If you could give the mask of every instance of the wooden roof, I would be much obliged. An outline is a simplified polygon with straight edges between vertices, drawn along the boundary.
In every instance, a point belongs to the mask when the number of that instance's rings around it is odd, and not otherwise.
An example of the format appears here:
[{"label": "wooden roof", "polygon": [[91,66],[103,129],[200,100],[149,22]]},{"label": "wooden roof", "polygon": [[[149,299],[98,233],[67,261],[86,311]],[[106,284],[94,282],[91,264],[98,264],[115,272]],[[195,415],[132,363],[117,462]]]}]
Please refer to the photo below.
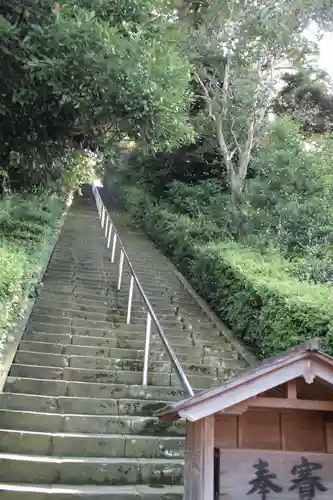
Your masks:
[{"label": "wooden roof", "polygon": [[184,418],[190,421],[195,421],[224,410],[256,396],[261,393],[302,376],[308,384],[312,384],[316,377],[327,382],[333,386],[333,358],[321,351],[319,339],[312,340],[295,348],[289,349],[280,355],[268,358],[256,367],[245,372],[233,380],[214,388],[199,393],[194,396],[166,407],[155,413],[163,420],[173,420]]}]

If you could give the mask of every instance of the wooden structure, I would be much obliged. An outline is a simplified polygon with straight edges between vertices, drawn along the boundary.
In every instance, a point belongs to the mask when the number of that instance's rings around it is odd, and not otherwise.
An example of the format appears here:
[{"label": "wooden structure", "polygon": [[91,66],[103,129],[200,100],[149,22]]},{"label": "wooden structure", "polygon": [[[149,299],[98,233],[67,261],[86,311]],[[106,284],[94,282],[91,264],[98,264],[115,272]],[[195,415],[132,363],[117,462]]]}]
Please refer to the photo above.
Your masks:
[{"label": "wooden structure", "polygon": [[219,498],[227,500],[277,500],[310,500],[315,499],[328,500],[333,498],[333,358],[320,351],[318,340],[313,341],[276,357],[267,359],[257,367],[229,382],[162,409],[157,414],[162,420],[171,421],[181,418],[186,419],[185,481],[184,500],[211,500]]}]

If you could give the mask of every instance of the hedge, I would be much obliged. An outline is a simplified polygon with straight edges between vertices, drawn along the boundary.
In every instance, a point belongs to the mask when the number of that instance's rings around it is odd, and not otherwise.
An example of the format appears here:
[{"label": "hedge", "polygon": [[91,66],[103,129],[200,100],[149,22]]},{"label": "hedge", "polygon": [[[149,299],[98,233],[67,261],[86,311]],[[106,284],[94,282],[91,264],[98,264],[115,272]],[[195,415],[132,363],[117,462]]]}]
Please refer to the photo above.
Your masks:
[{"label": "hedge", "polygon": [[122,188],[122,199],[136,224],[141,226],[187,277],[199,294],[204,298],[240,339],[250,346],[259,358],[271,356],[316,336],[322,337],[323,348],[333,355],[333,324],[332,291],[325,285],[318,285],[298,280],[293,276],[290,262],[275,254],[261,254],[254,250],[230,241],[222,241],[221,230],[204,220],[190,218],[173,212],[171,207],[156,204],[153,199],[137,188]]}]

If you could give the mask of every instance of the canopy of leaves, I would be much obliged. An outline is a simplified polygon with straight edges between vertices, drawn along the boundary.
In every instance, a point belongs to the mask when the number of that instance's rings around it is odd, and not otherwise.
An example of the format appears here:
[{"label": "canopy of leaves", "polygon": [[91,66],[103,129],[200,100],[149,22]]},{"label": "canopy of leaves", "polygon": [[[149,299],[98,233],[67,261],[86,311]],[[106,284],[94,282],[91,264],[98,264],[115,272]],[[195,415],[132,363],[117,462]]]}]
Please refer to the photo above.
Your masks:
[{"label": "canopy of leaves", "polygon": [[188,84],[191,67],[187,59],[178,51],[179,39],[166,2],[145,0],[111,2],[103,0],[81,1],[69,0],[58,6],[48,0],[28,1],[6,0],[0,4],[0,103],[0,137],[2,166],[7,168],[12,151],[24,154],[30,161],[30,169],[37,163],[49,163],[68,146],[75,144],[92,147],[101,147],[109,136],[131,136],[151,150],[168,148],[189,138],[191,132],[187,120],[187,110],[190,99]]},{"label": "canopy of leaves", "polygon": [[294,74],[290,73],[286,73],[283,77],[285,84],[284,88],[280,91],[274,103],[274,111],[278,114],[288,114],[292,116],[301,124],[304,131],[312,133],[324,133],[333,131],[333,96],[329,91],[331,87],[326,75],[315,72],[304,71],[300,71]]}]

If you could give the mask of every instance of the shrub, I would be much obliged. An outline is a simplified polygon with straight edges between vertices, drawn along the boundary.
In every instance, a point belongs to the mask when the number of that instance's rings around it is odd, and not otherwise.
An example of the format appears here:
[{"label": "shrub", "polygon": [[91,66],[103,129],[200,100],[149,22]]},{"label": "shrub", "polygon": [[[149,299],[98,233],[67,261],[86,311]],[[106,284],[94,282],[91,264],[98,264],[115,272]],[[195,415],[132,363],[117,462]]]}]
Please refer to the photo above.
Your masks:
[{"label": "shrub", "polygon": [[298,258],[307,254],[312,247],[319,245],[323,247],[332,242],[333,227],[332,192],[333,180],[331,162],[333,147],[333,140],[327,136],[315,140],[310,137],[306,139],[300,132],[298,126],[287,117],[274,122],[270,131],[260,145],[252,162],[256,175],[253,179],[248,179],[244,195],[244,202],[248,227],[248,235],[258,235],[261,240],[272,241],[277,248],[288,258]]},{"label": "shrub", "polygon": [[200,294],[232,329],[236,335],[249,345],[260,358],[275,354],[289,347],[294,346],[314,336],[322,337],[324,345],[328,352],[333,353],[333,311],[331,307],[332,291],[325,285],[318,285],[297,279],[294,275],[297,271],[296,265],[281,257],[277,251],[268,251],[262,255],[256,250],[231,241],[221,241],[221,230],[215,225],[207,225],[205,220],[201,225],[200,220],[176,214],[166,205],[157,205],[152,199],[135,188],[123,193],[127,201],[126,206],[135,220],[139,221],[147,233],[172,260],[187,277]]},{"label": "shrub", "polygon": [[218,314],[242,340],[252,347],[259,357],[268,357],[315,336],[322,337],[326,348],[333,354],[333,312],[331,307],[332,293],[326,286],[312,284],[306,281],[300,281],[291,275],[290,263],[275,255],[263,255],[251,249],[230,242],[228,243],[216,243],[202,247],[197,247],[190,272],[190,278],[197,291],[202,294]]},{"label": "shrub", "polygon": [[24,297],[26,297],[38,275],[40,267],[46,256],[49,238],[54,230],[62,209],[62,204],[56,197],[32,196],[26,199],[18,197],[0,201],[0,334],[0,351],[2,351],[9,333],[15,325],[21,312]]},{"label": "shrub", "polygon": [[13,326],[13,321],[19,309],[20,303],[22,299],[22,295],[26,288],[28,280],[26,279],[29,272],[29,262],[26,254],[24,250],[20,250],[16,245],[6,244],[0,247],[0,259],[1,263],[0,274],[0,333],[1,331],[0,346],[5,340],[5,335],[9,328]]},{"label": "shrub", "polygon": [[210,214],[214,207],[218,206],[220,208],[223,204],[223,193],[221,183],[215,180],[204,180],[194,184],[187,184],[183,182],[177,181],[172,182],[168,187],[167,200],[170,201],[177,211],[190,216],[197,217],[202,214]]},{"label": "shrub", "polygon": [[52,224],[55,214],[59,212],[59,202],[57,198],[48,197],[47,202],[43,196],[31,196],[25,199],[19,198],[14,198],[3,202],[0,206],[0,239],[4,238],[8,241],[14,242],[18,240],[23,240],[25,244],[33,246],[40,243],[44,238],[49,226]]}]

